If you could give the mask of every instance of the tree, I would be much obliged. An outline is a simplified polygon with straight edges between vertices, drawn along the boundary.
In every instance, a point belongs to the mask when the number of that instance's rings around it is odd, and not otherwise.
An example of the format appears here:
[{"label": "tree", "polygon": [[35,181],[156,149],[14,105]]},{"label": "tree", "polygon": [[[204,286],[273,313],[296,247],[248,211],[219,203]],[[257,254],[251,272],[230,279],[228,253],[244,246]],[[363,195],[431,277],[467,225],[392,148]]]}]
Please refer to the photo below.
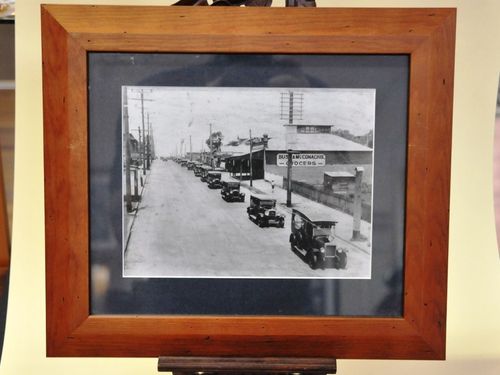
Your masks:
[{"label": "tree", "polygon": [[[210,144],[212,145],[212,147],[210,151],[213,153],[220,150],[221,144],[222,146],[223,135],[221,131],[217,131],[212,133],[210,137],[206,141],[207,146],[210,148]],[[212,139],[210,143],[210,138]]]},{"label": "tree", "polygon": [[332,135],[333,134],[360,144],[365,145],[371,148],[373,148],[373,130],[369,130],[366,134],[360,135],[359,136],[352,134],[349,130],[345,129],[335,129],[332,131]]}]

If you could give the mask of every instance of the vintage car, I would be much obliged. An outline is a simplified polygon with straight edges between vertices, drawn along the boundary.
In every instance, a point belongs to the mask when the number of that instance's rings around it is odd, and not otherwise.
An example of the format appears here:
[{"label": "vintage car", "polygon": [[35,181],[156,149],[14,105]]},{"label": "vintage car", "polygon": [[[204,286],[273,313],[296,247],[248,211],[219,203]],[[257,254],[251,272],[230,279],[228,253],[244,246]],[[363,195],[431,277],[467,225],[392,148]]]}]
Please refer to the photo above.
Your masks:
[{"label": "vintage car", "polygon": [[194,176],[199,177],[203,176],[202,175],[202,171],[203,167],[201,164],[197,164],[199,165],[195,165],[194,170]]},{"label": "vintage car", "polygon": [[336,242],[335,231],[336,221],[332,221],[330,217],[326,217],[315,213],[310,213],[306,216],[303,212],[293,209],[292,213],[290,241],[291,249],[294,252],[307,262],[311,269],[324,268],[331,264],[334,268],[341,269],[346,268],[347,262],[347,254],[346,250],[339,248]]},{"label": "vintage car", "polygon": [[189,170],[193,170],[195,165],[195,162],[191,161],[188,161],[187,164],[187,169]]},{"label": "vintage car", "polygon": [[186,167],[188,162],[189,161],[185,159],[181,159],[180,164],[182,167]]},{"label": "vintage car", "polygon": [[241,192],[240,191],[240,182],[233,182],[223,181],[222,184],[221,196],[225,201],[230,202],[236,202],[234,201],[244,202],[245,198],[245,194]]},{"label": "vintage car", "polygon": [[250,196],[250,205],[247,209],[249,219],[253,221],[261,227],[265,227],[267,226],[274,225],[278,227],[284,227],[285,220],[284,215],[278,214],[276,210],[276,200],[268,196],[264,195],[256,195],[254,194]]},{"label": "vintage car", "polygon": [[201,168],[201,172],[200,179],[202,182],[207,182],[208,174],[211,171],[213,171],[213,168],[207,165],[203,165]]},{"label": "vintage car", "polygon": [[208,187],[212,189],[217,189],[222,188],[221,176],[221,172],[209,171],[207,174],[206,182],[208,183]]}]

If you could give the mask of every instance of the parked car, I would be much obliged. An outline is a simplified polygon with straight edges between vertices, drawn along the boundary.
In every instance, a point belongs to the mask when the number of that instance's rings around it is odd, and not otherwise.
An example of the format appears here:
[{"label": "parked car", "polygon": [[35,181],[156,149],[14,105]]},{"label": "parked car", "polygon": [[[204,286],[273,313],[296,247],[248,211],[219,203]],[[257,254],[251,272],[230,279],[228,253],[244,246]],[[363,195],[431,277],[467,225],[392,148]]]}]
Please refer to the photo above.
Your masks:
[{"label": "parked car", "polygon": [[341,269],[345,269],[347,264],[347,254],[346,250],[339,248],[336,242],[335,235],[335,227],[338,222],[330,220],[332,218],[322,216],[315,213],[308,213],[307,216],[302,212],[293,208],[292,215],[290,240],[291,250],[299,255],[303,260],[307,262],[311,269],[324,268],[331,264],[334,268]]},{"label": "parked car", "polygon": [[200,164],[198,165],[196,165],[194,169],[194,176],[199,177],[203,176],[202,175],[202,165]]},{"label": "parked car", "polygon": [[285,220],[284,215],[278,214],[276,210],[276,200],[269,197],[265,195],[250,195],[250,205],[247,209],[249,219],[253,221],[261,227],[265,227],[267,226],[274,225],[278,227],[284,227]]},{"label": "parked car", "polygon": [[222,183],[221,198],[228,202],[233,202],[237,201],[240,202],[244,202],[245,197],[244,193],[240,192],[240,182],[233,182],[223,181]]},{"label": "parked car", "polygon": [[209,171],[207,175],[207,179],[208,187],[212,189],[215,189],[222,188],[221,175],[221,173],[219,172]]},{"label": "parked car", "polygon": [[213,178],[208,181],[208,187],[211,189],[218,189],[222,188],[222,181],[219,179],[221,178]]},{"label": "parked car", "polygon": [[186,165],[187,165],[187,169],[189,170],[193,170],[195,165],[195,162],[191,161],[188,161]]},{"label": "parked car", "polygon": [[213,168],[209,166],[205,165],[204,164],[201,168],[201,173],[200,180],[203,182],[208,182],[207,177],[208,179],[208,173],[211,171],[213,171]]}]

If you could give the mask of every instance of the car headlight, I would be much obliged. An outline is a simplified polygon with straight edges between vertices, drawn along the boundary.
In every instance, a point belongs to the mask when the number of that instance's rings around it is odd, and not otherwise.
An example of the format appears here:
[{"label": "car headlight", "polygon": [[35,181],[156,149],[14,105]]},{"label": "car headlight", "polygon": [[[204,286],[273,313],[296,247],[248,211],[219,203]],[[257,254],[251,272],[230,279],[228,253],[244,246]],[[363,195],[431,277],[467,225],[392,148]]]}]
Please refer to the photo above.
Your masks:
[{"label": "car headlight", "polygon": [[320,250],[321,253],[325,253],[325,248],[323,247],[321,247]]}]

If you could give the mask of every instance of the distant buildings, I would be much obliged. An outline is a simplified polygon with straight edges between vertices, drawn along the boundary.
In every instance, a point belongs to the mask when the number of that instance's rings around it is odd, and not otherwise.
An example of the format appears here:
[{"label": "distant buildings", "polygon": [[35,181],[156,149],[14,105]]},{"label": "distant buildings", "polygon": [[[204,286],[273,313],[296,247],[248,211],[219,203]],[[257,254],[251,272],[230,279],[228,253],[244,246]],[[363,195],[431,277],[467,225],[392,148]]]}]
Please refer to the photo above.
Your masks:
[{"label": "distant buildings", "polygon": [[130,132],[128,136],[131,164],[139,164],[141,159],[141,152],[139,142]]},{"label": "distant buildings", "polygon": [[[369,147],[344,138],[332,133],[331,125],[299,125],[291,124],[285,125],[286,135],[282,138],[253,138],[252,157],[253,177],[257,179],[262,178],[273,180],[280,185],[287,174],[287,150],[290,149],[298,153],[293,156],[293,170],[292,179],[296,181],[303,181],[313,185],[323,185],[325,180],[325,173],[330,173],[330,179],[337,173],[341,176],[354,175],[356,167],[364,167],[363,183],[371,185],[373,169],[373,149]],[[245,175],[249,174],[250,158],[250,139],[238,139],[221,148],[221,157],[225,162],[226,169],[236,175],[240,174]]]}]

